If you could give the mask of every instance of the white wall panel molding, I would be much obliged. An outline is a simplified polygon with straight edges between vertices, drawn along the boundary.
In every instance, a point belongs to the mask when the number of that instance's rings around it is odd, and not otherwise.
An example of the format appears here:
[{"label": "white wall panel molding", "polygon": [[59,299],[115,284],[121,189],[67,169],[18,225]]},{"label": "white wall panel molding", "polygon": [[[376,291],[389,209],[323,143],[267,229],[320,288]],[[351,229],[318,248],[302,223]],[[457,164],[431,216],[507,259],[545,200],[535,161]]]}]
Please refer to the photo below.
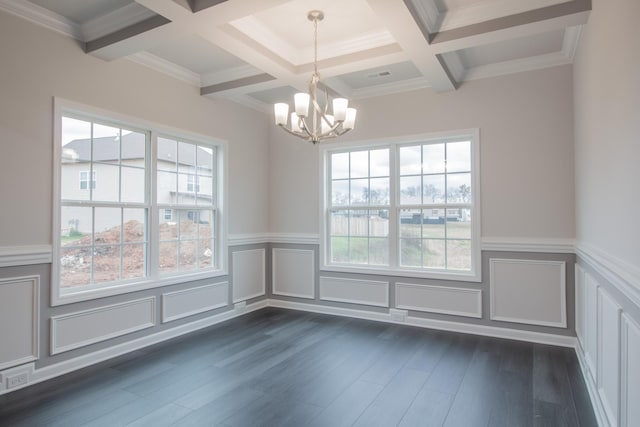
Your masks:
[{"label": "white wall panel molding", "polygon": [[228,291],[229,287],[228,282],[222,282],[190,288],[172,292],[163,293],[162,298],[162,323],[168,322],[229,305],[228,304]]},{"label": "white wall panel molding", "polygon": [[636,404],[640,401],[640,325],[631,319],[628,315],[623,313],[622,318],[621,369],[621,410],[620,425],[624,427],[640,426],[640,405]]},{"label": "white wall panel molding", "polygon": [[489,262],[490,266],[490,318],[494,320],[536,325],[566,328],[567,324],[566,301],[566,263],[562,261],[507,259],[491,258]]},{"label": "white wall panel molding", "polygon": [[0,247],[0,267],[5,267],[25,265],[31,265],[51,263],[52,261],[52,249],[51,245],[34,245],[30,246]]},{"label": "white wall panel molding", "polygon": [[321,300],[360,304],[384,307],[389,307],[389,282],[385,281],[378,281],[354,279],[349,279],[334,277],[320,277],[319,294]]},{"label": "white wall panel molding", "polygon": [[482,318],[482,291],[479,289],[474,289],[427,285],[412,284],[406,283],[396,283],[395,288],[395,303],[397,308],[411,310],[454,315],[478,318]]},{"label": "white wall panel molding", "polygon": [[433,329],[515,340],[573,348],[577,345],[575,337],[536,332],[482,325],[407,316],[405,321],[395,321],[388,312],[378,312],[306,303],[269,299],[267,304],[271,307],[275,307],[356,318],[377,321],[415,326]]},{"label": "white wall panel molding", "polygon": [[229,235],[228,242],[229,246],[235,246],[257,244],[265,244],[270,242],[268,233],[257,233],[253,234],[239,234]]},{"label": "white wall panel molding", "polygon": [[597,375],[598,339],[597,330],[598,332],[598,304],[597,299],[599,285],[591,275],[585,272],[584,281],[584,299],[585,305],[584,309],[585,317],[585,337],[584,335],[585,342],[584,349],[587,366],[595,381]]},{"label": "white wall panel molding", "polygon": [[579,242],[576,246],[576,254],[581,258],[592,268],[605,279],[613,285],[640,308],[640,267],[629,263],[614,256],[603,252],[589,245]]},{"label": "white wall panel molding", "polygon": [[[35,370],[33,362],[24,366],[31,371],[28,385],[39,383],[76,370],[149,346],[199,330],[239,316],[248,313],[264,308],[269,304],[266,299],[246,306],[242,313],[231,310],[181,325],[119,344],[51,365]],[[0,395],[9,391],[0,383]]]},{"label": "white wall panel molding", "polygon": [[0,369],[11,367],[37,360],[39,356],[39,292],[40,280],[39,276],[12,277],[0,280],[0,299],[2,307],[0,311]]},{"label": "white wall panel molding", "polygon": [[51,355],[56,354],[85,346],[155,326],[155,297],[140,299],[52,317],[51,322]]},{"label": "white wall panel molding", "polygon": [[576,264],[575,267],[575,325],[576,335],[580,346],[584,349],[586,344],[585,340],[586,330],[585,325],[586,317],[586,313],[585,309],[586,305],[585,272],[583,268]]},{"label": "white wall panel molding", "polygon": [[309,250],[282,248],[273,248],[272,253],[272,291],[274,295],[278,295],[311,299],[315,298],[315,256],[313,250]]},{"label": "white wall panel molding", "polygon": [[620,331],[621,308],[616,302],[603,288],[598,288],[598,331],[597,382],[599,394],[610,425],[614,426],[618,425],[620,409]]},{"label": "white wall panel molding", "polygon": [[241,251],[236,251],[232,253],[233,276],[232,291],[233,296],[232,301],[234,303],[265,295],[266,293],[266,280],[265,276],[266,266],[266,251],[264,248]]},{"label": "white wall panel molding", "polygon": [[575,253],[574,245],[575,241],[572,239],[545,239],[523,238],[482,237],[482,251],[489,251],[523,252],[546,253]]}]

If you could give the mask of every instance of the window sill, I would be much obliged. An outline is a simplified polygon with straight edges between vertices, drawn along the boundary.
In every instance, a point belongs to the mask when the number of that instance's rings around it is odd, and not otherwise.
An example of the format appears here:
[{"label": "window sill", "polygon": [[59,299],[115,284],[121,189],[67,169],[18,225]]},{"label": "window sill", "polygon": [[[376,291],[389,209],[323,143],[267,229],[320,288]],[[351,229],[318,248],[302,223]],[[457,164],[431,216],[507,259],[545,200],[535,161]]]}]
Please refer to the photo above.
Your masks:
[{"label": "window sill", "polygon": [[146,278],[140,281],[118,283],[118,284],[107,287],[85,287],[85,289],[69,291],[61,290],[58,295],[52,294],[51,306],[57,306],[112,296],[126,294],[138,291],[157,288],[200,280],[220,277],[228,275],[228,272],[223,270],[210,270],[205,272],[198,272],[187,274],[183,274],[176,276],[163,276],[155,278]]}]

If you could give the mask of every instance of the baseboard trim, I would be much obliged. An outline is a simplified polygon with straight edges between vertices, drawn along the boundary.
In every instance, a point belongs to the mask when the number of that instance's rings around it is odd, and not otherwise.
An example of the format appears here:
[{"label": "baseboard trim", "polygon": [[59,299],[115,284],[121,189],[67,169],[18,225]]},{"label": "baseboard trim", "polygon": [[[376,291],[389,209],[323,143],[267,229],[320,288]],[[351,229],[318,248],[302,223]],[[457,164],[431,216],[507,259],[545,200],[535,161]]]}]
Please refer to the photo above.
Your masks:
[{"label": "baseboard trim", "polygon": [[30,369],[29,382],[22,387],[18,387],[7,390],[5,384],[0,384],[0,395],[51,379],[104,361],[152,345],[196,331],[268,306],[268,300],[263,300],[249,304],[241,310],[231,310],[166,330],[162,331],[137,339],[70,359],[38,369],[33,362],[28,365],[23,365],[23,369]]},{"label": "baseboard trim", "polygon": [[581,347],[579,343],[576,343],[575,350],[583,378],[587,389],[598,426],[610,426],[602,401],[600,399],[600,394],[598,393],[598,389]]},{"label": "baseboard trim", "polygon": [[572,348],[576,347],[576,341],[575,337],[505,328],[483,325],[471,324],[409,316],[403,321],[395,321],[388,312],[381,312],[351,309],[339,307],[296,302],[273,299],[268,299],[268,306],[274,307],[349,317],[397,324],[401,324],[446,331],[522,341]]}]

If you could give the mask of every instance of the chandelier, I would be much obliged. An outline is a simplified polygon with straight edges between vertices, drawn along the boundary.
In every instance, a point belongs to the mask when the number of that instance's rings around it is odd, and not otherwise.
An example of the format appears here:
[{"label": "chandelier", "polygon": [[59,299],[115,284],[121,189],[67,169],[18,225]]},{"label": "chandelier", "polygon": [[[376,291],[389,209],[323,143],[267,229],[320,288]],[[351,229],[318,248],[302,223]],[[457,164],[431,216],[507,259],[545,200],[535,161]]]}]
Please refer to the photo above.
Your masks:
[{"label": "chandelier", "polygon": [[[275,123],[287,132],[314,144],[319,143],[322,139],[335,138],[353,129],[356,116],[356,109],[348,107],[348,100],[344,98],[334,98],[332,102],[332,115],[327,113],[330,99],[326,89],[324,106],[320,106],[317,96],[317,91],[320,80],[317,64],[317,23],[325,18],[323,12],[318,10],[313,10],[308,13],[308,19],[314,23],[314,70],[310,80],[308,93],[295,93],[294,98],[295,111],[290,114],[290,127],[286,126],[289,118],[289,105],[285,103],[274,103]],[[310,103],[312,108],[310,115],[309,109]]]}]

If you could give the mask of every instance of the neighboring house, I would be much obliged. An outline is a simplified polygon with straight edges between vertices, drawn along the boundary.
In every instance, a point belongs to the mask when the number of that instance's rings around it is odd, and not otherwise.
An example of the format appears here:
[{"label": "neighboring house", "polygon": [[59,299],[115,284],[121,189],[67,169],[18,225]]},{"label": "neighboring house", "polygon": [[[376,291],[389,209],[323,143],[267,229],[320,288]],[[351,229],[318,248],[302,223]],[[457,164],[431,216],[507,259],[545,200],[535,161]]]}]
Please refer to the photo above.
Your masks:
[{"label": "neighboring house", "polygon": [[[134,204],[145,204],[144,169],[146,158],[145,134],[133,132],[117,137],[101,137],[92,139],[76,139],[63,145],[61,176],[63,192],[62,198],[71,201],[93,201],[104,202],[106,207],[111,202],[128,202]],[[200,204],[211,203],[214,185],[212,175],[216,152],[189,144],[183,144],[176,141],[159,138],[157,154],[158,167],[157,186],[157,203],[163,207],[159,213],[159,223],[178,221],[174,207],[178,205],[182,208],[188,206],[195,208],[186,212],[186,218],[194,222],[209,223],[209,213],[195,209]],[[63,235],[68,235],[72,230],[84,234],[92,232],[91,207],[65,206],[61,215]],[[94,216],[96,233],[120,225],[120,209],[100,208],[102,214]],[[130,219],[141,220],[132,208]]]}]

